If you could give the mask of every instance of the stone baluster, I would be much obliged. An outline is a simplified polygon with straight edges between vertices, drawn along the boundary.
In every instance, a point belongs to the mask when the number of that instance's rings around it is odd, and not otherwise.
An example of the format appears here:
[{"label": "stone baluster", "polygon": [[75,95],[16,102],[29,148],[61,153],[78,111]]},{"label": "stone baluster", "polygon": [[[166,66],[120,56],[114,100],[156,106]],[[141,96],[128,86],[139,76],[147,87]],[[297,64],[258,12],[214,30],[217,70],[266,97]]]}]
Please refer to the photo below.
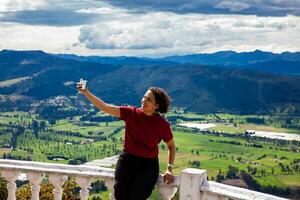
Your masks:
[{"label": "stone baluster", "polygon": [[31,199],[34,200],[39,200],[40,184],[44,176],[42,173],[28,172],[26,174],[27,178],[32,185],[31,187],[32,197]]},{"label": "stone baluster", "polygon": [[201,198],[200,186],[203,182],[207,180],[206,170],[195,169],[191,168],[187,168],[182,171],[180,177],[181,182],[180,183],[180,200],[205,200],[205,198]]},{"label": "stone baluster", "polygon": [[80,193],[81,200],[88,200],[89,192],[88,188],[92,182],[93,180],[93,178],[92,177],[88,177],[76,176],[75,182],[76,180],[76,182],[80,187],[81,188]]},{"label": "stone baluster", "polygon": [[62,187],[64,183],[67,179],[67,176],[65,175],[53,174],[49,174],[49,182],[55,187],[53,191],[54,193],[54,199],[57,200],[62,200],[62,197],[63,191]]},{"label": "stone baluster", "polygon": [[111,200],[115,200],[114,191],[114,186],[115,180],[114,178],[110,178],[106,177],[105,179],[104,177],[105,184],[107,188],[111,191],[109,198]]},{"label": "stone baluster", "polygon": [[177,190],[177,186],[173,184],[171,184],[169,185],[162,182],[161,181],[158,185],[158,189],[160,193],[163,197],[164,200],[171,200],[172,197],[176,194]]},{"label": "stone baluster", "polygon": [[16,200],[16,195],[15,197],[16,189],[16,184],[15,182],[20,175],[20,173],[19,171],[9,170],[4,170],[6,171],[1,171],[1,176],[5,178],[8,183],[7,182],[8,196],[7,200]]}]

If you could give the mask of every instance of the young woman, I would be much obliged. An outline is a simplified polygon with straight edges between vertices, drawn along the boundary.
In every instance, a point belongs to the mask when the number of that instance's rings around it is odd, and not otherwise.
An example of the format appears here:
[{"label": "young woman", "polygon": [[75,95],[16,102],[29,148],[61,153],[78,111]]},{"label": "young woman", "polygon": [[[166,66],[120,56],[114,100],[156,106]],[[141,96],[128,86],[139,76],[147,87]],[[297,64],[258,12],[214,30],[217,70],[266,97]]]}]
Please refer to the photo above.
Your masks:
[{"label": "young woman", "polygon": [[129,106],[116,106],[106,103],[92,94],[88,89],[84,90],[81,89],[81,85],[77,85],[77,87],[82,94],[92,103],[101,110],[120,119],[125,121],[125,141],[123,147],[123,151],[120,155],[115,170],[115,183],[114,187],[115,191],[115,198],[118,200],[146,200],[151,194],[157,180],[159,172],[158,151],[158,145],[162,139],[167,144],[168,150],[168,163],[166,171],[163,177],[164,182],[168,184],[173,183],[173,173],[172,173],[176,147],[173,138],[169,122],[158,113],[166,113],[169,107],[170,99],[166,92],[160,88],[152,87],[147,90],[141,101],[141,108]]}]

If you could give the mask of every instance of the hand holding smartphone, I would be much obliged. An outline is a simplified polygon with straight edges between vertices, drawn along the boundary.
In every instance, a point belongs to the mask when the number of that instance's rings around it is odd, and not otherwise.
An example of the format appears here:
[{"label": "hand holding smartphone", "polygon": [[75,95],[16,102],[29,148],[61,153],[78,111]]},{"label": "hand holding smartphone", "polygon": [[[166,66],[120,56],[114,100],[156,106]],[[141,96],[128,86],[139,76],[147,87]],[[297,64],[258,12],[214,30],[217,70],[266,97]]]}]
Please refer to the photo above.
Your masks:
[{"label": "hand holding smartphone", "polygon": [[87,83],[88,81],[81,78],[79,82],[77,82],[77,89],[82,90],[86,90],[87,88]]}]

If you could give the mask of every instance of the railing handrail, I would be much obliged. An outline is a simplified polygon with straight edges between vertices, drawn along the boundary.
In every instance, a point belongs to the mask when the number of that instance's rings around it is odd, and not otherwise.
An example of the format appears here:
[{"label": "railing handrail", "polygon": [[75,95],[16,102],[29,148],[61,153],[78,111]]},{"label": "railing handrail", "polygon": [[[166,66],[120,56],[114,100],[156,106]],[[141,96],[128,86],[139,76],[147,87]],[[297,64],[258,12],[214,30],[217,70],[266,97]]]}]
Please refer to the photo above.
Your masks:
[{"label": "railing handrail", "polygon": [[[114,173],[115,169],[93,166],[60,164],[29,161],[14,160],[4,159],[0,159],[0,170],[1,174],[4,173],[5,178],[10,180],[9,184],[11,185],[9,194],[12,196],[15,191],[14,181],[16,180],[20,172],[31,174],[31,181],[35,178],[37,178],[42,175],[47,174],[51,176],[57,176],[61,177],[70,175],[76,177],[78,183],[80,183],[85,197],[88,196],[87,188],[93,179],[94,178],[104,178],[111,190],[113,190]],[[240,200],[251,200],[255,199],[266,200],[285,200],[283,198],[247,189],[228,185],[207,180],[206,170],[203,170],[191,168],[187,168],[181,172],[181,176],[175,176],[173,184],[165,184],[163,181],[162,175],[159,175],[157,182],[160,192],[165,195],[166,199],[170,199],[175,193],[178,187],[180,187],[180,193],[188,196],[192,195],[195,199],[207,199],[199,194],[210,195],[222,196]],[[32,173],[37,175],[32,177]],[[60,194],[56,194],[57,198]],[[38,190],[35,194],[38,195]]]},{"label": "railing handrail", "polygon": [[287,199],[283,198],[255,191],[243,188],[228,185],[212,181],[204,181],[204,182],[200,188],[201,192],[207,192],[215,194],[220,195],[239,200],[251,200],[255,199],[260,200],[285,200]]},{"label": "railing handrail", "polygon": [[[7,170],[17,170],[22,172],[27,171],[47,173],[53,173],[65,175],[77,175],[93,177],[101,177],[114,178],[114,175],[115,169],[103,167],[83,165],[71,165],[65,164],[49,163],[33,161],[14,160],[6,159],[0,159],[0,169]],[[180,177],[178,176],[174,176],[174,182],[169,186],[179,186],[180,182]],[[162,175],[159,175],[157,182],[159,184],[164,184],[163,181]]]},{"label": "railing handrail", "polygon": [[10,160],[6,159],[0,159],[0,169],[7,170],[31,171],[48,173],[52,173],[74,175],[78,175],[96,177],[110,177],[110,178],[114,177],[114,169],[94,166],[75,165],[59,164],[51,163],[47,163],[31,161]]}]

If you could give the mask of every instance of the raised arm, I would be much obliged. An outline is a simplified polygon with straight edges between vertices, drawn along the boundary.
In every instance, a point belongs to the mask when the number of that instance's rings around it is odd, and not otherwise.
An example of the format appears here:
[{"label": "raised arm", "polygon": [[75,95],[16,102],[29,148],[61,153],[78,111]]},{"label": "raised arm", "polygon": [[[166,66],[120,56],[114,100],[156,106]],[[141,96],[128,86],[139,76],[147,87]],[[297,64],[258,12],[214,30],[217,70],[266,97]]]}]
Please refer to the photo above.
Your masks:
[{"label": "raised arm", "polygon": [[118,118],[120,117],[120,108],[117,106],[116,106],[109,104],[105,103],[104,101],[97,97],[88,90],[89,89],[84,90],[80,89],[81,88],[77,86],[77,87],[81,94],[82,94],[94,105],[99,109],[104,112],[108,114],[112,115]]}]

